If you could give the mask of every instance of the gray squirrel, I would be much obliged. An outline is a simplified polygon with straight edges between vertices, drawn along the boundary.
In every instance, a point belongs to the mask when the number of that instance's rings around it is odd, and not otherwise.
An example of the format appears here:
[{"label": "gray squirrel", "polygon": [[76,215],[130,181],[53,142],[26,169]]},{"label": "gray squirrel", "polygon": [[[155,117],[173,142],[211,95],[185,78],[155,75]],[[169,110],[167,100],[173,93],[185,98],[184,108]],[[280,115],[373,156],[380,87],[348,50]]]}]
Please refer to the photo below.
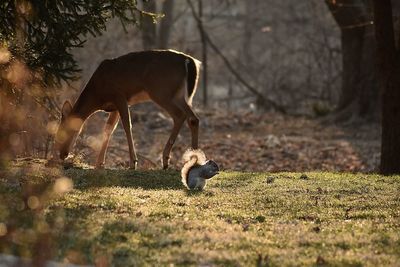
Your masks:
[{"label": "gray squirrel", "polygon": [[206,186],[207,180],[219,173],[219,168],[216,162],[212,160],[206,160],[206,157],[203,151],[199,149],[194,150],[190,149],[184,153],[183,158],[184,165],[181,171],[182,182],[187,188],[191,190],[195,189],[199,190],[203,190]]}]

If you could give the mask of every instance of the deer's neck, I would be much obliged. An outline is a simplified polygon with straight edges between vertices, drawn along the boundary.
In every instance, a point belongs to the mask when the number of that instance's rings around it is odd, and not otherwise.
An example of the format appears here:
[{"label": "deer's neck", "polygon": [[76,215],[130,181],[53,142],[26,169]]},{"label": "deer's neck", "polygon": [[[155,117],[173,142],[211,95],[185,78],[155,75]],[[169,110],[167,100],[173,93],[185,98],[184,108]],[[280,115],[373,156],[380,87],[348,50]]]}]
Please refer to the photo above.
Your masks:
[{"label": "deer's neck", "polygon": [[72,112],[72,114],[80,119],[84,122],[88,117],[98,110],[98,109],[94,102],[83,92],[77,100],[73,107]]}]

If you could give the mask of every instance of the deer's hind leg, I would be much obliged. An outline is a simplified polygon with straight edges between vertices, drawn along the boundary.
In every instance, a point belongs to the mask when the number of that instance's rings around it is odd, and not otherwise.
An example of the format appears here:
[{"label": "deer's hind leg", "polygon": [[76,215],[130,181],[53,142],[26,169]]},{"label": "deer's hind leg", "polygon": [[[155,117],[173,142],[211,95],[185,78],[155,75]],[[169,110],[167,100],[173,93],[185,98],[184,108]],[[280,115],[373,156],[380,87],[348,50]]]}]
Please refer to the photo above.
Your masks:
[{"label": "deer's hind leg", "polygon": [[178,107],[183,111],[187,120],[188,125],[191,131],[192,145],[193,150],[198,148],[199,123],[199,119],[197,115],[194,112],[191,106],[184,100],[176,100],[175,102]]},{"label": "deer's hind leg", "polygon": [[170,154],[172,148],[178,135],[181,128],[186,118],[185,114],[179,107],[174,105],[171,105],[163,108],[170,114],[171,118],[172,117],[174,125],[168,140],[164,148],[163,153],[163,169],[167,169],[169,164]]},{"label": "deer's hind leg", "polygon": [[104,168],[106,152],[109,144],[110,139],[116,127],[119,120],[119,115],[118,111],[114,111],[110,113],[104,129],[103,138],[103,143],[97,159],[96,165],[96,169],[99,169]]}]

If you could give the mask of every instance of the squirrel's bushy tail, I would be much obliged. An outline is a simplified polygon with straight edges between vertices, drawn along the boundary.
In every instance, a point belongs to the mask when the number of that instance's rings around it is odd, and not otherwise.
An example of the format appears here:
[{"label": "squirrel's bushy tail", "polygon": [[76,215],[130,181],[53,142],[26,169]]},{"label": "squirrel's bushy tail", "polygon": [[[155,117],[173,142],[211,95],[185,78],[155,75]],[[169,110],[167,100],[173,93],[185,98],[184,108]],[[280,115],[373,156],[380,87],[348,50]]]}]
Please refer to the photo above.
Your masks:
[{"label": "squirrel's bushy tail", "polygon": [[191,168],[197,165],[202,165],[206,163],[206,157],[204,153],[201,149],[187,149],[183,155],[182,159],[184,163],[184,164],[181,171],[181,175],[183,184],[187,187],[187,180],[189,172]]},{"label": "squirrel's bushy tail", "polygon": [[195,158],[197,163],[200,165],[204,164],[206,161],[206,157],[204,152],[200,149],[190,149],[186,150],[182,157],[184,164],[185,164],[190,161],[194,159],[192,158]]}]

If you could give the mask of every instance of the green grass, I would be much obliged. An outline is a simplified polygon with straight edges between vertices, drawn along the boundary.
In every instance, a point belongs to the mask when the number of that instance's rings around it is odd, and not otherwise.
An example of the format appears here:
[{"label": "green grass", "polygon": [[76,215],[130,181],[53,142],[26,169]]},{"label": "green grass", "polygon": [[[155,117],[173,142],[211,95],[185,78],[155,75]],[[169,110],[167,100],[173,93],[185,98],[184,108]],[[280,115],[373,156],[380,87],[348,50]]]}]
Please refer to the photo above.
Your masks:
[{"label": "green grass", "polygon": [[[269,266],[318,266],[398,266],[400,259],[400,176],[386,177],[375,175],[327,173],[313,172],[300,179],[301,173],[252,173],[224,172],[211,180],[204,192],[188,192],[181,184],[178,171],[147,171],[109,170],[99,171],[79,169],[60,170],[48,169],[38,163],[24,167],[16,167],[0,176],[0,222],[12,224],[16,227],[12,238],[0,246],[2,252],[30,257],[34,255],[34,246],[43,234],[50,233],[52,238],[52,258],[56,260],[90,264],[106,261],[116,266],[151,265],[155,266],[174,265]],[[55,179],[61,176],[73,179],[74,189],[64,194],[50,193]],[[22,200],[33,194],[40,195],[40,203],[45,203],[42,209],[23,209]],[[21,181],[22,187],[16,184],[15,180]]]}]

